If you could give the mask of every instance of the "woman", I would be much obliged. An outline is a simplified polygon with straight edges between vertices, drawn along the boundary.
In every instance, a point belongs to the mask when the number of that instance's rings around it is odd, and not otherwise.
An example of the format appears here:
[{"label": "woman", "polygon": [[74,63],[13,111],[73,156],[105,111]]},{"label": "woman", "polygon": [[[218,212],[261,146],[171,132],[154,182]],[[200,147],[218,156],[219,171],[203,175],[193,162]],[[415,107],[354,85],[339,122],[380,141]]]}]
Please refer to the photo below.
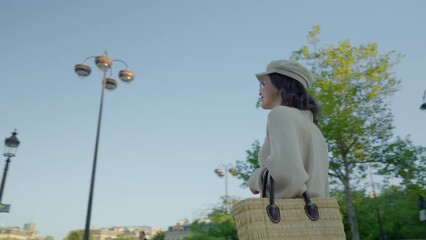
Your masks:
[{"label": "woman", "polygon": [[248,183],[251,190],[254,194],[258,194],[262,189],[262,179],[266,169],[274,180],[275,198],[301,198],[305,190],[312,197],[329,197],[328,170],[329,164],[328,149],[324,137],[316,125],[319,109],[314,100],[308,95],[307,91],[313,81],[310,72],[300,64],[285,60],[277,60],[268,64],[266,72],[255,74],[261,85],[260,95],[262,102],[262,108],[271,110],[268,117],[266,138],[259,152],[258,158],[260,167],[253,172]]}]

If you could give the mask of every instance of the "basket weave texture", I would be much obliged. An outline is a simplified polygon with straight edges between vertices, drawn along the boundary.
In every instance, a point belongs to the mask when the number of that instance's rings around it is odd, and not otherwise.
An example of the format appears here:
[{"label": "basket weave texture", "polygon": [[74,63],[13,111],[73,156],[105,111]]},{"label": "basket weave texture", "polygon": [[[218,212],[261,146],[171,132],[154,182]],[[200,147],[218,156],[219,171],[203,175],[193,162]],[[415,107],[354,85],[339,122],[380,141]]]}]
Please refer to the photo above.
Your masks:
[{"label": "basket weave texture", "polygon": [[279,207],[281,214],[281,221],[278,223],[272,223],[267,214],[266,207],[269,203],[269,199],[265,198],[249,198],[241,201],[234,205],[232,212],[234,216],[238,233],[239,240],[342,240],[346,239],[338,203],[335,198],[313,198],[312,202],[318,206],[319,214],[319,219],[316,221],[311,221],[307,216],[304,209],[305,203],[304,199],[275,199],[275,204]]}]

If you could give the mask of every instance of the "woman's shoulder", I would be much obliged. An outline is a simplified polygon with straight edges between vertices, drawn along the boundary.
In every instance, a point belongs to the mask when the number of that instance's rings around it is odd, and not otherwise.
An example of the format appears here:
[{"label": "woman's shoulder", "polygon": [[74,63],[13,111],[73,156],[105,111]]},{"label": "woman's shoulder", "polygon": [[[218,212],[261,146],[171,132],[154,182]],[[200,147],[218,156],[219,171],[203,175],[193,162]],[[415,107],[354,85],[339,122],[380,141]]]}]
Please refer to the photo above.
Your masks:
[{"label": "woman's shoulder", "polygon": [[298,111],[299,110],[291,107],[281,105],[274,108],[269,112],[268,117],[271,118],[286,118],[295,116],[295,113],[296,115]]},{"label": "woman's shoulder", "polygon": [[268,119],[271,121],[277,120],[278,121],[284,121],[287,123],[295,122],[295,124],[300,124],[303,122],[307,121],[312,122],[313,118],[312,113],[308,110],[303,111],[296,108],[285,106],[278,106],[274,108],[273,108],[268,115]]}]

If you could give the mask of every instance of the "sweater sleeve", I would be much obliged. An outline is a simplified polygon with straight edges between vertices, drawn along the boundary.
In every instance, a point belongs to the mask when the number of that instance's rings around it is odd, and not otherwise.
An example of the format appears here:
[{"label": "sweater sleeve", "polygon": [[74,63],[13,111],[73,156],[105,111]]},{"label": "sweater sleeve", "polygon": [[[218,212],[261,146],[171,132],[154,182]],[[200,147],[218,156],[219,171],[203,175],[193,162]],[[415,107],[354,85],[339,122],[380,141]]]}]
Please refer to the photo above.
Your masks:
[{"label": "sweater sleeve", "polygon": [[275,184],[276,198],[293,198],[301,195],[307,189],[306,184],[309,177],[304,167],[301,154],[303,141],[300,141],[301,135],[297,133],[296,124],[297,126],[296,120],[291,116],[291,112],[286,111],[282,109],[269,112],[268,118],[267,133],[269,139],[270,149],[270,154],[267,158],[267,168],[274,180]]},{"label": "sweater sleeve", "polygon": [[259,167],[261,168],[257,168],[251,175],[248,181],[248,184],[250,189],[253,193],[255,192],[259,193],[261,192],[263,187],[262,183],[263,179],[263,175],[267,169],[267,167]]}]

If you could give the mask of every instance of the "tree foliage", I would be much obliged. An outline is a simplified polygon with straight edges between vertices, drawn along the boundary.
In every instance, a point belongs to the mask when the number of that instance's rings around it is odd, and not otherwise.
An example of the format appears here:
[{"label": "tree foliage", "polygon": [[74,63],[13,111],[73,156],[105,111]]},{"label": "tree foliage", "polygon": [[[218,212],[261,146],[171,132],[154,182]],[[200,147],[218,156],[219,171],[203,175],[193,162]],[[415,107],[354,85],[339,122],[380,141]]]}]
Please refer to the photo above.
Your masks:
[{"label": "tree foliage", "polygon": [[[192,236],[184,238],[186,240],[229,240],[238,240],[236,225],[232,214],[227,213],[225,206],[219,206],[214,208],[208,213],[207,218],[194,221],[191,225]],[[232,199],[232,206],[238,200]]]},{"label": "tree foliage", "polygon": [[67,237],[63,239],[65,240],[83,240],[84,232],[84,230],[73,230],[75,231],[70,231],[67,236]]},{"label": "tree foliage", "polygon": [[214,240],[230,239],[234,240],[238,239],[236,227],[235,222],[232,215],[224,212],[221,210],[216,209],[210,214],[207,222],[200,220],[194,221],[191,225],[191,230],[194,234],[190,237],[185,238],[185,240],[195,240],[199,239]]},{"label": "tree foliage", "polygon": [[[376,198],[372,198],[365,194],[365,189],[353,191],[354,199],[354,203],[358,219],[360,231],[359,232],[360,239],[382,239],[379,224],[379,215],[384,231],[384,239],[421,239],[425,237],[425,222],[419,222],[419,209],[417,203],[418,195],[426,196],[426,190],[418,185],[410,184],[406,186],[389,186],[384,188]],[[344,202],[344,191],[333,191],[332,193],[336,198],[340,204],[340,209],[343,216],[346,233],[349,240],[351,235],[350,230],[350,224],[347,217],[348,213],[348,209]]]},{"label": "tree foliage", "polygon": [[114,239],[117,240],[137,240],[140,239],[136,236],[120,235],[119,235]]},{"label": "tree foliage", "polygon": [[[64,240],[83,240],[84,238],[84,230],[73,230],[68,233],[67,237],[64,238]],[[89,234],[89,240],[95,240],[98,239],[91,234]]]},{"label": "tree foliage", "polygon": [[159,233],[158,231],[152,239],[153,240],[164,240],[165,236],[165,232],[163,231],[159,231]]},{"label": "tree foliage", "polygon": [[390,106],[390,101],[395,92],[400,88],[400,82],[393,71],[394,66],[399,63],[402,56],[394,51],[380,55],[377,43],[363,44],[354,47],[349,40],[339,42],[337,46],[331,45],[318,49],[319,37],[320,26],[315,26],[308,36],[308,40],[315,49],[311,50],[307,45],[292,54],[292,59],[310,66],[315,80],[312,93],[320,104],[323,112],[319,125],[326,139],[330,154],[330,175],[344,186],[345,196],[353,239],[359,239],[357,218],[353,204],[352,185],[364,178],[369,171],[387,177],[397,177],[403,179],[403,184],[407,185],[413,183],[424,184],[418,176],[423,174],[424,170],[425,154],[424,148],[415,147],[408,138],[394,137],[393,132],[393,117]]},{"label": "tree foliage", "polygon": [[238,173],[236,178],[243,180],[243,182],[240,186],[244,188],[247,187],[247,181],[254,170],[260,167],[258,160],[258,155],[260,148],[259,140],[258,142],[257,140],[252,144],[251,149],[250,149],[246,151],[247,156],[245,160],[237,160],[236,164],[236,168]]},{"label": "tree foliage", "polygon": [[[424,159],[423,148],[415,147],[408,138],[403,139],[393,135],[393,118],[390,106],[390,101],[394,94],[401,86],[393,71],[394,66],[398,63],[402,55],[392,51],[385,54],[379,54],[377,43],[362,44],[356,48],[349,40],[339,42],[337,46],[332,45],[313,51],[307,45],[293,53],[292,59],[311,66],[315,81],[313,85],[312,93],[320,104],[322,111],[322,117],[319,125],[328,143],[331,158],[330,175],[344,182],[349,181],[347,174],[355,175],[361,179],[366,177],[367,169],[370,165],[380,175],[402,178],[406,184],[414,182],[424,184],[414,177],[424,170],[421,164]],[[320,28],[317,24],[308,36],[308,41],[316,45],[320,41],[318,36]]]}]

